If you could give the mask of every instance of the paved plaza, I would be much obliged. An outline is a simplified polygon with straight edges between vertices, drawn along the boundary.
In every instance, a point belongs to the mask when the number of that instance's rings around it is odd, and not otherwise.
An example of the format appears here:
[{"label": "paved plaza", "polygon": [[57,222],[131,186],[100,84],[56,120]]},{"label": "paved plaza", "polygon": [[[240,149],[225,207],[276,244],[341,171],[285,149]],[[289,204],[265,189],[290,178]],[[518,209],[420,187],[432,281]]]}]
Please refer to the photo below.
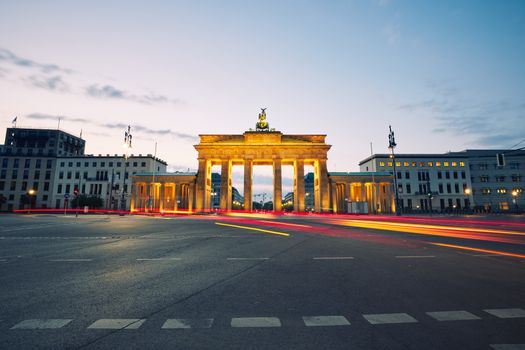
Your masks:
[{"label": "paved plaza", "polygon": [[409,218],[361,216],[240,214],[189,216],[130,216],[34,214],[16,215],[0,215],[0,306],[0,349],[405,349],[524,349],[525,340],[525,220],[521,217],[447,217]]}]

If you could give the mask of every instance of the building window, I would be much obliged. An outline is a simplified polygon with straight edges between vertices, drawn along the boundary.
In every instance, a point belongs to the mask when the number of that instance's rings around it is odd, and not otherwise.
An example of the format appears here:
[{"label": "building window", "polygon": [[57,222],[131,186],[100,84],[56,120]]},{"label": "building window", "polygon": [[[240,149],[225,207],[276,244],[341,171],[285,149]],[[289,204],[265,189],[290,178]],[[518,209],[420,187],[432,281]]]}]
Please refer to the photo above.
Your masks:
[{"label": "building window", "polygon": [[451,193],[451,184],[447,184],[447,193]]},{"label": "building window", "polygon": [[76,162],[76,167],[80,167],[81,166],[81,162]]},{"label": "building window", "polygon": [[442,163],[438,161],[436,161],[435,164],[436,167],[441,167]]},{"label": "building window", "polygon": [[92,162],[92,166],[95,167],[97,167],[97,162]]},{"label": "building window", "polygon": [[481,191],[482,194],[485,195],[490,194],[491,192],[490,188],[482,188]]},{"label": "building window", "polygon": [[458,172],[456,171],[453,172],[453,177],[454,179],[458,179]]},{"label": "building window", "polygon": [[413,162],[411,163],[412,167],[417,167],[417,162]]},{"label": "building window", "polygon": [[480,176],[480,182],[489,182],[489,176],[485,175],[481,175],[483,176]]},{"label": "building window", "polygon": [[6,169],[2,169],[0,172],[0,179],[6,179],[6,175],[7,171]]},{"label": "building window", "polygon": [[512,162],[508,165],[510,165],[510,169],[515,170],[519,169],[519,167],[520,163],[516,162]]},{"label": "building window", "polygon": [[89,167],[89,162],[84,162],[84,167]]},{"label": "building window", "polygon": [[34,179],[39,179],[40,177],[40,171],[38,170],[36,170],[34,174]]},{"label": "building window", "polygon": [[26,191],[27,189],[27,182],[25,181],[24,180],[21,184],[21,189],[22,191]]},{"label": "building window", "polygon": [[18,173],[19,172],[15,169],[13,170],[12,171],[12,177],[10,178],[14,179],[17,179]]},{"label": "building window", "polygon": [[68,162],[68,167],[71,167],[69,168],[73,167],[73,162]]},{"label": "building window", "polygon": [[81,172],[77,171],[75,173],[75,179],[80,179],[80,173]]},{"label": "building window", "polygon": [[456,183],[454,186],[455,190],[455,193],[459,193],[459,184]]},{"label": "building window", "polygon": [[411,186],[410,184],[406,184],[406,193],[409,194],[411,193]]},{"label": "building window", "polygon": [[122,163],[121,162],[117,162],[117,167],[121,167],[122,165]]},{"label": "building window", "polygon": [[438,190],[441,195],[443,192],[443,184],[440,183],[438,186]]},{"label": "building window", "polygon": [[58,194],[61,194],[62,192],[62,184],[58,184],[57,191]]},{"label": "building window", "polygon": [[37,159],[36,162],[35,168],[40,169],[41,167],[41,159]]},{"label": "building window", "polygon": [[133,162],[133,167],[137,167],[138,166],[138,162]]},{"label": "building window", "polygon": [[450,179],[450,174],[447,170],[447,172],[445,172],[445,175],[446,179]]},{"label": "building window", "polygon": [[69,194],[70,192],[70,184],[66,184],[65,191],[66,194]]},{"label": "building window", "polygon": [[24,168],[30,168],[30,161],[31,161],[30,159],[26,159],[25,161]]},{"label": "building window", "polygon": [[461,177],[462,179],[466,179],[466,175],[465,171],[462,171],[461,173]]},{"label": "building window", "polygon": [[496,178],[496,182],[505,182],[505,176],[501,175],[497,175]]},{"label": "building window", "polygon": [[521,175],[515,174],[514,174],[511,176],[512,182],[520,182],[521,180]]},{"label": "building window", "polygon": [[52,160],[50,159],[48,160],[47,160],[46,164],[46,168],[49,169],[53,168],[52,167]]},{"label": "building window", "polygon": [[442,172],[440,171],[437,172],[437,177],[438,179],[442,179]]},{"label": "building window", "polygon": [[49,191],[49,182],[45,182],[44,185],[44,191]]},{"label": "building window", "polygon": [[503,194],[507,193],[507,189],[505,188],[498,188],[497,191],[497,193],[502,194]]},{"label": "building window", "polygon": [[51,171],[46,171],[45,175],[45,179],[48,180],[50,180],[51,176]]},{"label": "building window", "polygon": [[459,162],[460,167],[464,167],[465,165],[466,164],[462,161]]},{"label": "building window", "polygon": [[443,165],[444,167],[448,167],[449,166],[449,162],[444,162]]},{"label": "building window", "polygon": [[432,167],[433,166],[433,162],[429,161],[428,163],[427,161],[427,166]]},{"label": "building window", "polygon": [[407,170],[405,173],[405,179],[410,179],[410,174]]},{"label": "building window", "polygon": [[61,162],[60,165],[60,167],[64,167],[65,166],[65,162]]},{"label": "building window", "polygon": [[10,189],[11,191],[15,191],[16,189],[16,181],[11,181],[10,185]]},{"label": "building window", "polygon": [[478,165],[480,171],[481,170],[486,170],[488,169],[488,165],[485,163],[481,163]]},{"label": "building window", "polygon": [[8,167],[8,163],[9,159],[8,158],[4,158],[2,161],[2,168],[6,168]]},{"label": "building window", "polygon": [[67,174],[67,179],[71,179],[72,177],[72,172],[68,171]]},{"label": "building window", "polygon": [[[146,162],[141,162],[141,167],[146,167]],[[409,163],[405,162],[406,165],[404,166],[408,166],[408,164]],[[381,166],[384,166],[384,161],[383,163],[382,161],[383,165]]]},{"label": "building window", "polygon": [[451,166],[453,167],[457,167],[457,162],[451,162]]},{"label": "building window", "polygon": [[113,167],[113,162],[109,162],[109,167]]},{"label": "building window", "polygon": [[105,162],[101,162],[101,167],[105,167]]},{"label": "building window", "polygon": [[402,173],[401,172],[397,172],[397,179],[402,179]]},{"label": "building window", "polygon": [[59,173],[59,179],[63,179],[64,177],[64,173],[65,172],[61,171]]},{"label": "building window", "polygon": [[14,163],[13,166],[14,168],[18,168],[19,166],[19,159],[14,159]]}]

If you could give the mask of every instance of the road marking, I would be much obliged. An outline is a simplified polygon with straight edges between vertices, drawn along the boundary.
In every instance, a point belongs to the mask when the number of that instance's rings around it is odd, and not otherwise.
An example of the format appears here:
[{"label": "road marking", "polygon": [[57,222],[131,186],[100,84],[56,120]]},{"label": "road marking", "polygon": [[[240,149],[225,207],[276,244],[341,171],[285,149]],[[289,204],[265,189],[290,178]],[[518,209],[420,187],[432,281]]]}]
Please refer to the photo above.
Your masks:
[{"label": "road marking", "polygon": [[472,251],[494,254],[498,255],[503,256],[515,257],[525,259],[525,255],[523,254],[510,253],[501,251],[492,250],[476,248],[464,246],[448,244],[432,242],[429,242],[429,244],[445,247],[453,248]]},{"label": "road marking", "polygon": [[348,256],[346,257],[313,257],[313,260],[350,260],[354,259],[354,257]]},{"label": "road marking", "polygon": [[145,321],[145,319],[99,319],[89,326],[88,329],[138,329]]},{"label": "road marking", "polygon": [[412,256],[406,255],[408,256],[395,256],[395,258],[402,259],[422,258],[435,258],[435,256],[433,255],[416,255]]},{"label": "road marking", "polygon": [[525,350],[525,344],[492,344],[490,345],[493,349],[498,350]]},{"label": "road marking", "polygon": [[216,225],[238,228],[263,232],[272,234],[276,235],[287,236],[287,237],[291,235],[290,234],[282,232],[275,231],[263,229],[252,227],[237,225],[227,224],[223,223],[215,222]]},{"label": "road marking", "polygon": [[271,258],[258,258],[254,257],[256,258],[227,258],[227,260],[268,260]]},{"label": "road marking", "polygon": [[86,262],[94,260],[92,259],[84,259],[78,258],[80,259],[71,258],[73,259],[51,259],[47,261],[54,262]]},{"label": "road marking", "polygon": [[368,314],[363,316],[369,323],[374,324],[389,324],[408,323],[412,323],[419,322],[415,318],[405,313],[391,313],[389,314]]},{"label": "road marking", "polygon": [[214,319],[167,319],[161,328],[164,329],[180,329],[201,328],[211,328],[213,323]]},{"label": "road marking", "polygon": [[231,323],[231,327],[281,327],[281,323],[279,319],[275,317],[245,317],[241,318],[232,318]]},{"label": "road marking", "polygon": [[482,310],[490,314],[499,318],[520,318],[525,317],[525,310],[520,308],[507,308],[503,309],[486,309]]},{"label": "road marking", "polygon": [[326,326],[349,326],[350,322],[343,316],[304,316],[303,319],[304,324],[309,327]]},{"label": "road marking", "polygon": [[181,258],[138,258],[135,260],[140,261],[174,261],[181,260]]},{"label": "road marking", "polygon": [[477,320],[481,319],[481,318],[473,314],[466,311],[460,310],[462,311],[444,311],[430,312],[426,312],[429,316],[437,320],[438,321],[445,321],[468,320]]},{"label": "road marking", "polygon": [[29,319],[21,322],[12,327],[11,329],[56,329],[64,327],[72,321],[72,319]]}]

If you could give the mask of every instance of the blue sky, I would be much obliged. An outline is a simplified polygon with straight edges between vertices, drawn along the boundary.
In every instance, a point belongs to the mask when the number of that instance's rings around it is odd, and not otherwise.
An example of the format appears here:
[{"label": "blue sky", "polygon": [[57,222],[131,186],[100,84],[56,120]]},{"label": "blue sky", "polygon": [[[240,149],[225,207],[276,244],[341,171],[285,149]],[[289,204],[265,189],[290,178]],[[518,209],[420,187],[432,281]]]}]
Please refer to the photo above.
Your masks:
[{"label": "blue sky", "polygon": [[511,147],[525,137],[525,1],[517,1],[227,1],[4,1],[0,5],[0,128],[10,127],[13,116],[19,116],[19,126],[55,127],[57,116],[62,116],[61,127],[73,133],[83,131],[88,153],[120,153],[124,126],[131,123],[135,138],[134,153],[153,153],[155,139],[158,144],[159,156],[168,161],[172,170],[197,167],[194,147],[198,133],[241,133],[254,126],[260,107],[266,107],[270,126],[285,133],[325,133],[332,148],[329,154],[329,171],[357,171],[359,161],[369,155],[371,142],[376,153],[387,152],[389,123],[396,132],[398,152],[443,152],[468,148]]}]

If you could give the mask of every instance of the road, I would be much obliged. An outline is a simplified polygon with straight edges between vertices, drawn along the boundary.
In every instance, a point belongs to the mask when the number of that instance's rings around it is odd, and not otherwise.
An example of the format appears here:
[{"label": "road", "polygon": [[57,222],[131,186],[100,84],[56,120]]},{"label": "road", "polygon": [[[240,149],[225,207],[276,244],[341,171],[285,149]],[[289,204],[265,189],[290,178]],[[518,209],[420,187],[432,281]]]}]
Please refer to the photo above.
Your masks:
[{"label": "road", "polygon": [[218,215],[158,217],[90,215],[0,215],[0,349],[506,349],[525,349],[525,221],[524,217],[472,218],[417,218],[324,216]]}]

